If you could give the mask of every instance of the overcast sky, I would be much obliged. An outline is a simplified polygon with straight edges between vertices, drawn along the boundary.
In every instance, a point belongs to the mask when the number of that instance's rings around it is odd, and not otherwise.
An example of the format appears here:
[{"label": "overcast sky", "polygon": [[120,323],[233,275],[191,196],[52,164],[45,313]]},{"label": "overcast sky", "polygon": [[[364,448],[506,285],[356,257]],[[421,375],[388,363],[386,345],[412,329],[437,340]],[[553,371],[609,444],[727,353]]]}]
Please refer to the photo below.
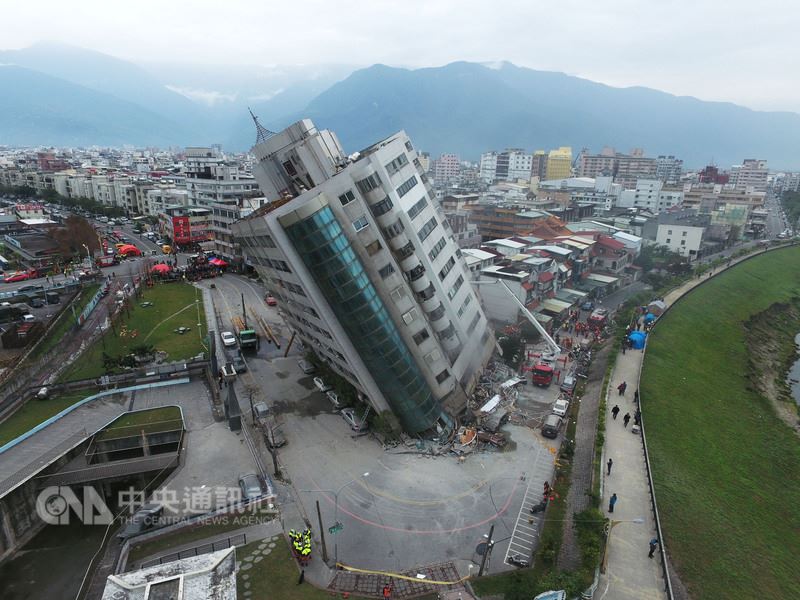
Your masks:
[{"label": "overcast sky", "polygon": [[378,62],[407,67],[438,66],[455,60],[480,61],[506,60],[535,69],[560,71],[616,86],[641,85],[709,100],[727,100],[757,109],[800,111],[800,3],[789,0],[557,0],[508,0],[496,2],[461,0],[177,0],[122,2],[103,0],[42,0],[23,2],[5,0],[0,15],[0,48],[20,48],[42,40],[70,43],[138,62],[156,61],[228,64],[295,64],[338,63],[365,65]]}]

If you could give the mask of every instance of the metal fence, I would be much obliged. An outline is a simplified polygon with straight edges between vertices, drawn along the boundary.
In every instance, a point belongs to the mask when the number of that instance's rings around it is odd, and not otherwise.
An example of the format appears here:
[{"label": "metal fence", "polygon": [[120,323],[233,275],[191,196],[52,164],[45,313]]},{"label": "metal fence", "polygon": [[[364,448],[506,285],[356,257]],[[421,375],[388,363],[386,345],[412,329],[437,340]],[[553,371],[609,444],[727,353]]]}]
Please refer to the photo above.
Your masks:
[{"label": "metal fence", "polygon": [[158,565],[213,552],[235,546],[241,546],[247,544],[246,534],[240,534],[235,536],[230,537],[210,543],[204,544],[191,548],[162,556],[156,559],[145,561],[140,564],[139,568],[142,569]]}]

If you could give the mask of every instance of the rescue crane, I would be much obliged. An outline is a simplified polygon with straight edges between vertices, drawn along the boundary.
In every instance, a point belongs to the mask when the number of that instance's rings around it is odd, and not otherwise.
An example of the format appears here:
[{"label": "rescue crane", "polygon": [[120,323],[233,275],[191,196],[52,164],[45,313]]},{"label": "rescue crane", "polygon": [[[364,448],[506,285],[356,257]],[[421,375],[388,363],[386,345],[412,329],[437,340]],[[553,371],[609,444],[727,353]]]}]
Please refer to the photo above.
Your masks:
[{"label": "rescue crane", "polygon": [[542,362],[554,362],[562,352],[560,347],[523,303],[517,297],[505,282],[499,278],[495,280],[480,280],[472,281],[473,285],[495,284],[499,283],[520,308],[525,316],[534,326],[546,342],[549,350],[548,354],[543,354],[541,358]]}]

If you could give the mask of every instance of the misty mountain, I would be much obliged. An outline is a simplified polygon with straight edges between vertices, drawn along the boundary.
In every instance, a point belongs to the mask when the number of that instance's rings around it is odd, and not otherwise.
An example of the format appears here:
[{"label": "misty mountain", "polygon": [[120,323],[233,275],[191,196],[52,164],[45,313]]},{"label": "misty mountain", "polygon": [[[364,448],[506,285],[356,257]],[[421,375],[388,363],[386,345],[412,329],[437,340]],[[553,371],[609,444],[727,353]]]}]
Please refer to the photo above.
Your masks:
[{"label": "misty mountain", "polygon": [[475,161],[483,151],[516,147],[532,150],[571,145],[575,154],[584,146],[596,151],[607,145],[625,153],[637,146],[645,149],[647,155],[672,154],[684,159],[686,166],[701,166],[712,160],[724,167],[750,157],[767,158],[773,167],[784,168],[800,163],[800,115],[795,113],[755,111],[729,103],[707,102],[689,97],[680,97],[643,87],[616,88],[560,73],[537,71],[504,63],[498,68],[461,62],[440,67],[412,70],[377,65],[358,71],[313,99],[304,110],[278,122],[264,121],[275,129],[303,116],[312,118],[318,127],[334,129],[349,153],[404,128],[418,147],[435,155],[450,151]]},{"label": "misty mountain", "polygon": [[202,107],[181,95],[168,89],[141,67],[129,62],[98,52],[64,44],[43,42],[23,49],[0,51],[0,63],[11,64],[43,73],[140,106],[190,128],[197,127],[202,121],[204,116]]},{"label": "misty mountain", "polygon": [[35,71],[16,66],[0,66],[0,136],[0,143],[11,145],[44,145],[65,146],[118,145],[127,144],[165,147],[191,138],[191,134],[181,125],[131,102]]}]

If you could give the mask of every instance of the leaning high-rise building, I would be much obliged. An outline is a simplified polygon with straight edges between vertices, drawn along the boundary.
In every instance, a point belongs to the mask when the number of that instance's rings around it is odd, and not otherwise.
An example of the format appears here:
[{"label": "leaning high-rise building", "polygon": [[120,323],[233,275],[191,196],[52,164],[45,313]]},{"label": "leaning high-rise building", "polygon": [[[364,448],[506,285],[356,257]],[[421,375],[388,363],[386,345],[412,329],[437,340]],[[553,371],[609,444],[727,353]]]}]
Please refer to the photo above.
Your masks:
[{"label": "leaning high-rise building", "polygon": [[252,150],[257,160],[253,173],[270,203],[233,226],[245,255],[266,280],[272,293],[278,298],[286,317],[303,341],[358,390],[378,412],[391,411],[405,430],[412,433],[451,428],[453,415],[461,411],[494,347],[494,338],[472,287],[461,253],[407,135],[402,131],[354,155],[346,156],[332,131],[318,131],[310,120],[303,120],[274,135],[260,130],[259,142]]}]

